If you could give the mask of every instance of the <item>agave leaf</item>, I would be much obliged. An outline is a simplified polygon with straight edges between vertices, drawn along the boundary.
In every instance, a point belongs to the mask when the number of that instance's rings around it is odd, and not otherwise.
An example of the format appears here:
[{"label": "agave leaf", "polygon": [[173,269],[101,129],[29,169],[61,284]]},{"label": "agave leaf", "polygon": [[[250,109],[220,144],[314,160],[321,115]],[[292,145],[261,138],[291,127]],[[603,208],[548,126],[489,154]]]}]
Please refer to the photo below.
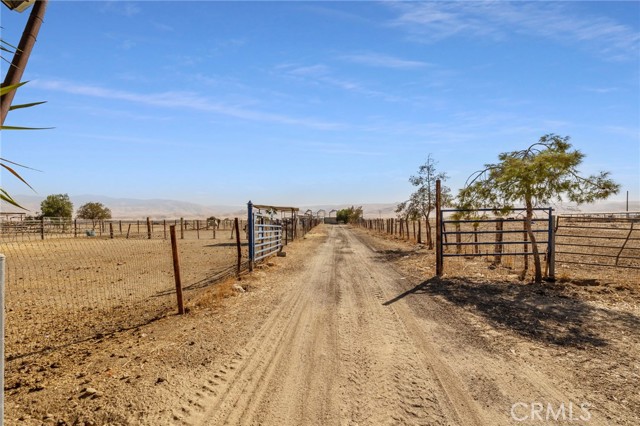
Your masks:
[{"label": "agave leaf", "polygon": [[31,127],[11,126],[3,126],[5,125],[1,126],[0,127],[1,130],[47,130],[52,129],[55,127],[51,127],[37,128]]},{"label": "agave leaf", "polygon": [[29,81],[24,81],[26,82],[23,82],[11,85],[5,86],[0,86],[0,96],[4,96],[7,93],[11,92],[11,91],[16,89],[27,83]]},{"label": "agave leaf", "polygon": [[36,169],[17,163],[0,157],[0,162],[10,163],[11,164],[24,168],[32,170],[41,172],[41,170]]},{"label": "agave leaf", "polygon": [[23,210],[27,210],[27,209],[18,204],[4,189],[0,188],[0,200],[2,200],[16,207],[23,209]]},{"label": "agave leaf", "polygon": [[48,101],[41,101],[39,102],[35,102],[31,103],[14,105],[10,106],[9,111],[10,111],[23,108],[28,108],[34,106],[35,106],[46,103]]},{"label": "agave leaf", "polygon": [[0,163],[0,166],[6,169],[7,170],[31,189],[35,192],[35,191],[32,186],[28,183],[13,169],[7,165],[3,163]]},{"label": "agave leaf", "polygon": [[20,50],[15,46],[2,39],[0,39],[0,43],[6,45],[10,47],[15,51]]}]

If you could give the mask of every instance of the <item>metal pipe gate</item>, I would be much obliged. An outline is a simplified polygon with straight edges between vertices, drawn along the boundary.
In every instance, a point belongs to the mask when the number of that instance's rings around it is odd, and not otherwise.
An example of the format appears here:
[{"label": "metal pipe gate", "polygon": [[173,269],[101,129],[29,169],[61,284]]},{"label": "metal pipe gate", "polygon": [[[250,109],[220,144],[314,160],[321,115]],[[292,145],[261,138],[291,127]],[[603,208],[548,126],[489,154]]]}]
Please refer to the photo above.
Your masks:
[{"label": "metal pipe gate", "polygon": [[253,203],[249,200],[248,207],[248,223],[249,261],[249,267],[252,271],[255,263],[276,253],[282,250],[282,226],[280,222],[274,219],[273,213],[267,214],[255,209]]},{"label": "metal pipe gate", "polygon": [[[468,219],[457,219],[445,218],[445,214],[458,213],[469,213],[478,212],[484,214],[495,211],[491,209],[475,209],[471,210],[453,209],[438,209],[437,216],[438,222],[436,231],[437,235],[436,241],[438,246],[436,261],[442,271],[445,257],[486,257],[492,255],[499,257],[506,256],[526,256],[533,255],[533,252],[528,250],[504,251],[503,247],[507,245],[517,245],[526,247],[532,243],[525,238],[510,238],[506,241],[504,236],[511,235],[524,235],[524,228],[514,229],[503,229],[503,224],[525,223],[525,218],[506,218],[498,217],[492,218],[480,217]],[[534,218],[533,222],[545,222],[545,227],[541,229],[532,229],[533,233],[546,234],[546,240],[535,241],[537,244],[546,245],[546,255],[549,268],[549,274],[552,278],[556,272],[554,262],[555,254],[554,217],[552,208],[538,208],[533,211],[545,212],[547,218]],[[495,229],[487,229],[479,230],[480,224],[495,223]],[[480,241],[479,236],[496,235],[493,241],[488,240]],[[460,237],[464,235],[473,236],[474,241],[463,242]],[[482,252],[479,247],[494,246],[493,252]],[[473,230],[461,230],[462,224],[473,224]],[[473,247],[473,252],[462,253],[460,247]],[[513,208],[513,212],[526,212],[525,208]],[[447,223],[455,226],[457,230],[447,230]],[[457,247],[455,252],[447,251],[448,247]],[[454,236],[456,241],[450,241],[446,236]]]}]

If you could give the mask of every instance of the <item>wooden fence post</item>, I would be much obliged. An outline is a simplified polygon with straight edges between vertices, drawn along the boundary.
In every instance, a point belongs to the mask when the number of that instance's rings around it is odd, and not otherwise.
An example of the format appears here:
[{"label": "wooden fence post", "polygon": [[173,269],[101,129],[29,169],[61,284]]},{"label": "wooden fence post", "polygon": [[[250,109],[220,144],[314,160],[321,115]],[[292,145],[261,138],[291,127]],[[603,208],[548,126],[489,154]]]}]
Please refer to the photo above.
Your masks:
[{"label": "wooden fence post", "polygon": [[180,239],[184,239],[184,218],[180,218]]},{"label": "wooden fence post", "polygon": [[132,224],[129,224],[128,227],[126,237],[126,239],[129,239],[130,233],[130,231]]},{"label": "wooden fence post", "polygon": [[239,222],[238,218],[234,218],[234,226],[236,231],[236,235],[237,257],[237,273],[238,277],[240,275],[241,267],[241,258],[242,254],[241,249],[241,242],[239,230]]},{"label": "wooden fence post", "polygon": [[529,263],[528,252],[528,242],[527,244],[528,238],[528,234],[526,228],[526,224],[527,223],[523,222],[524,232],[523,231],[524,251],[524,259],[523,276],[525,275],[528,270]]},{"label": "wooden fence post", "polygon": [[436,276],[441,277],[443,273],[443,264],[442,241],[441,211],[441,180],[437,178],[436,183],[436,198],[435,202],[436,214],[436,225],[435,223],[436,231]]},{"label": "wooden fence post", "polygon": [[148,239],[151,239],[152,237],[152,232],[150,218],[148,217],[146,218],[147,228],[147,233]]},{"label": "wooden fence post", "polygon": [[495,241],[496,243],[494,247],[494,258],[493,265],[501,265],[501,255],[503,251],[503,237],[504,221],[501,216],[496,223],[496,228]]},{"label": "wooden fence post", "polygon": [[110,239],[113,239],[114,237],[113,224],[114,223],[110,222],[109,223]]},{"label": "wooden fence post", "polygon": [[177,298],[178,312],[180,315],[184,314],[184,310],[182,290],[180,271],[178,251],[177,246],[177,242],[175,228],[174,224],[170,229],[171,242],[173,263],[176,292]]},{"label": "wooden fence post", "polygon": [[163,220],[163,233],[165,241],[167,239],[167,235],[166,220]]},{"label": "wooden fence post", "polygon": [[197,239],[200,239],[200,235],[199,237],[200,231],[200,220],[196,220],[196,225]]},{"label": "wooden fence post", "polygon": [[461,226],[459,222],[458,221],[455,225],[456,235],[456,244],[457,242],[456,249],[456,254],[461,254],[462,252],[461,237],[463,236],[460,234],[461,230]]}]

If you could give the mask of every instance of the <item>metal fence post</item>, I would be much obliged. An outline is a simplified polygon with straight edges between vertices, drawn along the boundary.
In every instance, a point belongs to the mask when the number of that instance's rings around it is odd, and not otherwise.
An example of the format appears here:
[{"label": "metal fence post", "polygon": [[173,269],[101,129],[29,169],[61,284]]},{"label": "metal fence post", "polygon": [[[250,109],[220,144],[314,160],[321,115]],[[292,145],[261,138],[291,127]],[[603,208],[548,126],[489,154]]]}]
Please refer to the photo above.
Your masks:
[{"label": "metal fence post", "polygon": [[4,362],[5,358],[4,351],[5,321],[4,322],[5,302],[5,256],[0,253],[0,326],[1,339],[0,348],[0,387],[3,391],[2,399],[0,399],[0,419],[4,419],[4,377],[5,369]]},{"label": "metal fence post", "polygon": [[239,226],[239,222],[238,217],[234,218],[234,226],[236,233],[237,258],[237,273],[238,277],[240,276],[241,268],[241,253],[242,255],[241,248],[241,240]]},{"label": "metal fence post", "polygon": [[254,236],[253,209],[253,205],[250,200],[248,203],[248,218],[247,229],[248,233],[249,263],[249,270],[253,271],[255,255],[254,240]]},{"label": "metal fence post", "polygon": [[549,270],[548,279],[551,281],[555,281],[555,234],[553,208],[549,208],[549,230],[548,241],[549,261],[548,259]]},{"label": "metal fence post", "polygon": [[185,313],[183,299],[181,278],[179,262],[179,257],[177,245],[177,240],[176,236],[175,225],[170,227],[170,234],[172,251],[172,255],[174,271],[174,276],[176,291],[178,309],[178,313],[181,315]]}]

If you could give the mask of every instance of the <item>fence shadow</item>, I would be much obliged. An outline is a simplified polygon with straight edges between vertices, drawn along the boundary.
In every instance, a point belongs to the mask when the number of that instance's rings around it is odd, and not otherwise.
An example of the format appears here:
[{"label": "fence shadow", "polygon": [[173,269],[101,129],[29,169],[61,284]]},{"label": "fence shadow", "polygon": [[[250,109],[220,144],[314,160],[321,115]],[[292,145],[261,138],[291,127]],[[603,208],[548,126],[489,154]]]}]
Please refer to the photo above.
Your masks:
[{"label": "fence shadow", "polygon": [[[440,296],[455,305],[481,315],[496,327],[509,329],[527,338],[554,345],[576,347],[602,347],[608,344],[606,336],[610,333],[596,334],[593,329],[605,330],[622,328],[632,331],[640,328],[640,318],[631,314],[593,307],[578,299],[570,296],[563,292],[563,286],[557,287],[546,285],[529,285],[510,282],[482,282],[466,279],[441,279],[434,277],[426,281],[384,303],[389,305],[411,295]],[[592,327],[595,322],[600,322],[599,327]]]}]

